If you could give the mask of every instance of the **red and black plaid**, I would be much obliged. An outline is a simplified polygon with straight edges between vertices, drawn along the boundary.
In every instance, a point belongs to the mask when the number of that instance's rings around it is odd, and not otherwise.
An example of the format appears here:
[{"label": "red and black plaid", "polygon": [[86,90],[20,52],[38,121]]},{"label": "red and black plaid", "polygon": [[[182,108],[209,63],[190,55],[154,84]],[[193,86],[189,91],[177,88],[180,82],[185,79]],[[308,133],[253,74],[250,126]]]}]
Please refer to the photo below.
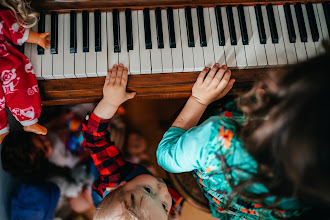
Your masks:
[{"label": "red and black plaid", "polygon": [[93,160],[95,165],[100,173],[100,177],[94,184],[93,188],[99,195],[103,197],[104,192],[107,187],[114,187],[124,179],[136,166],[129,162],[123,160],[121,154],[114,144],[110,139],[110,135],[108,127],[110,126],[111,119],[106,120],[102,120],[92,113],[91,113],[86,116],[86,119],[83,123],[82,128],[84,139],[84,146],[90,150],[90,154]]}]

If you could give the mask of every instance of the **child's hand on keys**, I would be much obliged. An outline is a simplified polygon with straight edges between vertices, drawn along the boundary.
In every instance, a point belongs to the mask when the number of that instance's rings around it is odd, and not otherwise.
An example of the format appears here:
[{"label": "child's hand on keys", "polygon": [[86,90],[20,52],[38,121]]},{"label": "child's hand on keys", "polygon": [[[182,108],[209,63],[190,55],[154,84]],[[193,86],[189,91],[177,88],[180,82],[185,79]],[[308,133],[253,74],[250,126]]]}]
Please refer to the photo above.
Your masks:
[{"label": "child's hand on keys", "polygon": [[214,101],[223,97],[229,92],[233,85],[236,79],[230,79],[231,71],[227,69],[227,66],[223,65],[219,70],[220,64],[216,63],[209,72],[209,67],[205,67],[198,77],[192,89],[192,95],[191,97],[195,99],[200,103],[207,106]]},{"label": "child's hand on keys", "polygon": [[46,39],[48,38],[46,37],[48,37],[50,33],[48,32],[44,32],[46,33],[41,33],[39,34],[39,38],[37,44],[47,50],[50,45],[50,41]]}]

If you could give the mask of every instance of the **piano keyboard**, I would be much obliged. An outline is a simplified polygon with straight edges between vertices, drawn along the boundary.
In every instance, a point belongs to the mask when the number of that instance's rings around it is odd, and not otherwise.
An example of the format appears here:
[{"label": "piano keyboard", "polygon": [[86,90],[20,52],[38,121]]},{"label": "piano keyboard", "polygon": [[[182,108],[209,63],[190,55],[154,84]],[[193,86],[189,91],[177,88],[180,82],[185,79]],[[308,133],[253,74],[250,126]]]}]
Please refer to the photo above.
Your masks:
[{"label": "piano keyboard", "polygon": [[171,8],[165,9],[161,8],[138,10],[113,10],[109,12],[74,12],[63,14],[54,13],[41,15],[39,23],[31,29],[36,32],[50,32],[51,40],[51,50],[44,50],[34,44],[24,43],[24,54],[31,60],[37,79],[50,79],[73,78],[105,76],[108,68],[116,64],[122,63],[129,68],[130,75],[145,74],[200,71],[206,66],[210,66],[216,62],[224,64],[233,69],[258,68],[281,66],[304,61],[324,52],[321,41],[329,39],[330,29],[330,2],[319,3],[272,5],[199,7],[195,8],[189,7],[177,9]]}]

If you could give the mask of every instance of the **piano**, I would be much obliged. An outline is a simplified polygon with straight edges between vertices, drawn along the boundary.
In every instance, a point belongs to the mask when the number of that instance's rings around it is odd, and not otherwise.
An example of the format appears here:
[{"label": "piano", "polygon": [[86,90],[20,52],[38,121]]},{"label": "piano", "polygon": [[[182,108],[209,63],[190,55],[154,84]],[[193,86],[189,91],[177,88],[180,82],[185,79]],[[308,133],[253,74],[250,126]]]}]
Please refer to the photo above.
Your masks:
[{"label": "piano", "polygon": [[236,82],[231,94],[236,95],[249,89],[255,80],[271,69],[279,70],[283,67],[305,61],[325,52],[322,46],[322,42],[329,39],[330,29],[330,3],[317,1],[301,2],[294,0],[252,0],[165,0],[157,1],[135,0],[33,0],[31,6],[41,13],[40,20],[32,29],[37,32],[50,32],[51,48],[46,51],[36,45],[25,43],[22,51],[31,60],[38,82],[43,105],[59,105],[98,101],[102,96],[102,88],[107,70],[114,64],[122,63],[129,68],[128,90],[137,92],[136,99],[163,99],[188,97],[194,82],[204,66],[210,66],[216,62],[227,65],[232,70],[232,75]]}]

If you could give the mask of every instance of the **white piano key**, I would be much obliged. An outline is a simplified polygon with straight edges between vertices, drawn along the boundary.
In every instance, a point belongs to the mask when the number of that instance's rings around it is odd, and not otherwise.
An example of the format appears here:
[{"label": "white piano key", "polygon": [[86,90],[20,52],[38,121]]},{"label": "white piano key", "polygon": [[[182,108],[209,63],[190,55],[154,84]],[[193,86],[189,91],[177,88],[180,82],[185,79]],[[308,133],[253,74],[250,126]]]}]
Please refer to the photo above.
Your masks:
[{"label": "white piano key", "polygon": [[228,20],[227,17],[226,7],[221,7],[221,12],[223,21],[223,25],[225,38],[225,47],[224,45],[226,61],[227,67],[231,68],[235,68],[237,67],[236,60],[236,56],[234,46],[231,45],[231,40],[229,34]]},{"label": "white piano key", "polygon": [[138,17],[138,13],[135,9],[135,11],[131,11],[132,19],[132,25],[133,43],[133,50],[130,50],[129,52],[130,70],[130,74],[140,74],[141,70],[140,69],[140,54],[139,35]]},{"label": "white piano key", "polygon": [[[41,73],[43,78],[46,79],[52,79],[54,78],[52,74],[52,68],[53,64],[52,55],[50,52],[50,49],[46,49],[48,50],[44,50],[44,55],[41,56],[42,62],[42,71]],[[51,15],[50,14],[46,14],[45,17],[45,32],[49,32],[50,34],[49,36],[51,36]]]},{"label": "white piano key", "polygon": [[162,9],[161,11],[162,23],[163,35],[164,47],[165,48],[161,49],[162,57],[163,73],[168,73],[173,72],[172,59],[172,51],[170,47],[169,40],[168,22],[167,17],[167,11],[166,9]]},{"label": "white piano key", "polygon": [[295,45],[298,62],[302,62],[306,60],[307,60],[307,56],[304,42],[302,42],[300,37],[298,24],[297,21],[294,5],[290,5],[292,15],[293,23],[296,35],[296,41]]},{"label": "white piano key", "polygon": [[219,46],[219,41],[218,36],[216,19],[215,12],[215,8],[209,8],[209,12],[211,29],[213,42],[215,62],[219,63],[221,66],[226,64],[225,56],[224,52],[224,48],[223,46]]},{"label": "white piano key", "polygon": [[120,31],[120,37],[121,51],[119,54],[119,63],[121,63],[126,67],[129,69],[129,55],[127,49],[127,45],[126,28],[126,24],[125,11],[120,11],[119,13]]},{"label": "white piano key", "polygon": [[89,12],[89,52],[86,52],[86,75],[89,77],[95,77],[97,76],[96,63],[95,41],[95,27],[94,16],[94,12]]},{"label": "white piano key", "polygon": [[253,36],[251,23],[249,11],[249,7],[252,7],[250,6],[243,6],[245,18],[248,37],[248,45],[245,45],[245,50],[247,63],[247,67],[245,68],[254,68],[258,67],[256,53]]},{"label": "white piano key", "polygon": [[[141,74],[150,74],[151,72],[151,65],[150,50],[148,49],[146,49],[145,40],[144,21],[143,11],[139,9],[138,13],[138,17],[139,35],[139,42],[140,48],[139,46],[140,51],[141,67]],[[153,46],[154,48],[154,45]]]},{"label": "white piano key", "polygon": [[[214,49],[213,42],[211,27],[210,16],[208,7],[204,7],[203,10],[204,15],[205,31],[207,41],[207,45],[206,47],[202,47],[203,49],[204,54],[204,58],[205,66],[210,67],[210,68],[214,65],[215,61]],[[216,30],[217,29],[213,30],[216,31]]]},{"label": "white piano key", "polygon": [[[295,46],[295,44],[294,43],[290,43],[288,31],[286,21],[284,10],[284,6],[282,5],[278,5],[277,7],[279,15],[281,26],[281,28],[283,36],[283,40],[285,48],[286,56],[287,56],[288,64],[295,64],[298,62],[297,57]],[[274,13],[275,15],[275,12]]]},{"label": "white piano key", "polygon": [[83,51],[83,28],[82,17],[82,13],[77,13],[76,17],[77,21],[77,53],[75,53],[75,63],[74,61],[75,67],[75,74],[77,78],[86,77],[87,77],[86,72],[86,57],[84,52]]},{"label": "white piano key", "polygon": [[53,77],[56,79],[60,79],[65,78],[64,75],[64,68],[63,70],[64,64],[64,14],[58,14],[58,46],[57,50],[58,52],[59,53],[51,55],[53,56]]},{"label": "white piano key", "polygon": [[194,71],[199,71],[203,70],[205,66],[204,55],[203,49],[200,44],[200,40],[199,31],[197,13],[197,9],[195,8],[191,8],[191,12],[193,28],[194,37],[195,43],[195,47],[193,47],[194,66]]},{"label": "white piano key", "polygon": [[[31,44],[31,54],[30,61],[33,67],[33,69],[37,79],[40,80],[42,80],[43,79],[41,74],[41,70],[42,64],[41,55],[38,55],[37,46],[39,45],[35,44]],[[36,25],[32,27],[32,31],[37,32],[38,32],[38,25]]]},{"label": "white piano key", "polygon": [[64,46],[63,57],[64,55],[63,65],[64,77],[67,78],[75,78],[74,69],[75,58],[74,54],[76,53],[70,53],[70,14],[66,13],[65,15],[64,13],[64,28],[63,32],[64,36]]},{"label": "white piano key", "polygon": [[305,46],[308,59],[310,59],[316,56],[317,54],[314,42],[313,41],[310,27],[307,13],[306,4],[302,4],[302,10],[305,23],[306,30],[307,34],[307,42],[305,42]]},{"label": "white piano key", "polygon": [[268,67],[276,66],[278,64],[277,59],[277,57],[274,44],[273,45],[270,31],[268,18],[267,14],[266,7],[265,5],[262,5],[261,8],[262,11],[264,24],[266,37],[266,41],[265,48],[267,57]]},{"label": "white piano key", "polygon": [[238,16],[238,12],[237,7],[233,7],[233,15],[235,27],[236,34],[237,40],[237,44],[238,45],[234,46],[235,50],[237,64],[237,68],[239,69],[243,69],[246,68],[247,64],[246,57],[245,48],[242,41],[242,36],[241,34],[239,21]]},{"label": "white piano key", "polygon": [[107,74],[108,67],[107,66],[107,21],[107,17],[106,12],[101,12],[101,51],[100,51],[96,53],[97,67],[97,75],[100,76],[106,76]]},{"label": "white piano key", "polygon": [[173,68],[173,72],[183,72],[183,66],[184,66],[182,54],[183,53],[182,48],[181,36],[182,34],[180,30],[180,26],[179,9],[173,9],[174,28],[175,33],[176,47],[177,48],[172,48],[172,54]]},{"label": "white piano key", "polygon": [[274,44],[275,46],[277,56],[278,64],[279,65],[284,65],[288,64],[287,56],[285,48],[283,36],[281,24],[277,5],[273,5],[274,15],[276,25],[278,36],[278,43]]},{"label": "white piano key", "polygon": [[108,68],[111,69],[116,63],[118,66],[119,62],[119,57],[118,53],[115,53],[114,50],[114,43],[113,26],[113,16],[112,12],[107,12],[107,36],[108,54]]},{"label": "white piano key", "polygon": [[326,21],[324,15],[323,9],[322,7],[322,3],[315,3],[317,4],[313,4],[316,20],[316,22],[318,26],[320,38],[318,43],[317,44],[317,48],[318,54],[326,53],[322,43],[323,40],[329,40],[329,37],[327,29]]},{"label": "white piano key", "polygon": [[322,3],[317,3],[316,6],[317,6],[320,22],[323,35],[323,37],[325,40],[329,40],[329,34],[326,21],[325,17]]},{"label": "white piano key", "polygon": [[161,49],[158,48],[157,33],[156,25],[155,10],[150,10],[150,23],[151,35],[152,49],[150,49],[151,56],[151,65],[152,73],[162,73],[163,71],[162,66],[162,56]]},{"label": "white piano key", "polygon": [[253,40],[255,50],[256,54],[257,64],[257,68],[264,68],[266,65],[267,67],[267,60],[265,48],[263,43],[262,45],[260,42],[257,24],[256,20],[256,16],[254,6],[249,6],[248,8],[250,20],[251,27],[252,33],[251,41]]},{"label": "white piano key", "polygon": [[30,61],[31,57],[32,44],[30,43],[25,42],[24,45],[24,54]]}]

